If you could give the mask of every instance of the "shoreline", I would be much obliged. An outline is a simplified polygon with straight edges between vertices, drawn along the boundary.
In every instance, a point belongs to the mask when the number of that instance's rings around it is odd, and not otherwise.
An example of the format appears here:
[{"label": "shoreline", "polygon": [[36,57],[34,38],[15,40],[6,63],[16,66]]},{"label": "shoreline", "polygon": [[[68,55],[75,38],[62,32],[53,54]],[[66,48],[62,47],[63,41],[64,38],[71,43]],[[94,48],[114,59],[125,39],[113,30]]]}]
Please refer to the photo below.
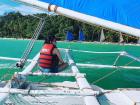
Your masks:
[{"label": "shoreline", "polygon": [[31,39],[23,38],[0,38],[1,39],[14,40],[29,40]]},{"label": "shoreline", "polygon": [[[140,46],[140,44],[135,43],[131,44],[133,43],[120,43],[106,42],[99,42],[95,41],[91,42],[83,41],[67,41],[63,40],[65,41],[57,41],[60,42],[65,42],[69,43],[67,42],[72,43],[77,43],[75,42],[80,43],[84,43],[95,44],[93,43],[98,44],[108,44],[121,45],[123,46],[124,45],[136,46]],[[23,38],[0,38],[0,39],[5,40],[29,40],[31,39]],[[36,40],[39,41],[44,41],[42,40]]]},{"label": "shoreline", "polygon": [[[136,44],[128,43],[120,43],[106,42],[99,42],[95,41],[91,42],[81,41],[82,42],[78,41],[77,42],[78,43],[83,43],[87,44],[85,43],[90,44],[95,44],[93,43],[98,44],[108,44],[119,45],[123,46],[124,45],[136,46],[140,46],[140,44],[134,43]],[[60,42],[67,42],[74,43],[77,41],[57,41]]]}]

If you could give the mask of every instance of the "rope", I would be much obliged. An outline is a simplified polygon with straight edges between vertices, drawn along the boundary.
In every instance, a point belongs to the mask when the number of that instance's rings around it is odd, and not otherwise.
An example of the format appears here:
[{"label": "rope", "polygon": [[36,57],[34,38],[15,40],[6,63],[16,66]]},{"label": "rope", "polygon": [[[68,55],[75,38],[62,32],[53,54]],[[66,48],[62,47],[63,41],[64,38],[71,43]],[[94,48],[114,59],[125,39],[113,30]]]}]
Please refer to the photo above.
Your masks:
[{"label": "rope", "polygon": [[24,52],[22,58],[21,56],[21,60],[17,63],[17,67],[23,68],[23,65],[24,67],[26,60],[27,62],[28,57],[32,50],[34,46],[34,44],[38,37],[40,32],[41,32],[42,29],[45,23],[45,19],[41,19],[39,22],[39,23],[32,37],[30,42],[28,44]]},{"label": "rope", "polygon": [[[89,58],[81,60],[78,60],[78,62],[87,63],[85,62],[94,61],[95,62],[101,60],[99,61],[103,61],[106,60],[102,58],[104,57],[97,57],[96,55],[96,59],[94,56],[94,58],[90,58],[89,60]],[[110,55],[106,57],[108,57],[108,59],[112,59],[112,56]]]},{"label": "rope", "polygon": [[134,61],[131,61],[124,65],[127,66],[137,60],[132,60]]},{"label": "rope", "polygon": [[107,74],[101,78],[100,78],[95,81],[91,83],[94,84],[108,77],[113,74],[117,71],[119,70],[117,69],[115,70],[114,71]]},{"label": "rope", "polygon": [[[107,74],[101,78],[91,83],[94,84],[108,77],[113,74],[117,71],[120,70],[118,69],[122,67],[116,67],[116,71],[115,69],[114,71]],[[134,60],[129,62],[130,63],[128,63],[123,66],[127,66],[137,60],[135,60],[134,58]],[[118,56],[117,58],[119,58]]]},{"label": "rope", "polygon": [[114,54],[112,53],[117,54],[118,52],[118,54],[122,53],[122,51],[120,52],[115,51],[117,52],[100,52],[90,51],[78,50],[71,49],[72,51],[81,52],[89,53],[98,54]]},{"label": "rope", "polygon": [[[70,49],[71,53],[76,52],[82,53],[80,52],[85,53],[98,54],[120,54],[124,52],[102,52],[88,51],[80,50]],[[78,60],[78,62],[86,62],[89,61],[87,62],[91,61],[95,60],[93,61],[100,60],[104,61],[103,57],[97,57],[97,55],[95,59],[95,57],[93,58],[89,58],[82,60]],[[111,59],[113,57],[111,55],[107,56]],[[73,59],[75,57],[73,55],[75,54],[70,55],[72,56]],[[67,49],[60,48],[60,49],[65,50]],[[70,46],[70,45],[69,44],[69,46]],[[110,56],[111,57],[109,57],[109,56]]]},{"label": "rope", "polygon": [[[23,68],[24,65],[27,60],[28,57],[30,53],[31,52],[34,45],[34,43],[38,37],[40,32],[41,32],[42,29],[44,25],[45,21],[45,19],[43,19],[37,16],[30,14],[32,16],[36,18],[40,19],[39,23],[34,33],[33,34],[33,35],[30,42],[28,44],[24,53],[23,52],[23,56],[22,56],[20,61],[16,63],[18,64],[16,64],[17,66],[18,67]],[[3,4],[12,9],[12,10],[19,11],[19,10],[11,6],[3,3],[0,4]],[[24,11],[22,11],[20,10],[22,12],[26,14],[28,13]]]},{"label": "rope", "polygon": [[113,66],[115,66],[121,55],[120,53],[113,64]]},{"label": "rope", "polygon": [[[66,54],[66,49],[62,48],[59,49],[64,52],[61,53],[64,53],[64,59],[62,59],[66,62],[68,62],[67,53]],[[68,66],[65,70],[63,70],[59,72],[66,73],[71,73],[72,72],[70,68],[69,69],[70,65],[69,64],[69,68]],[[72,46],[68,43],[69,44],[67,49],[70,49],[71,47]]]},{"label": "rope", "polygon": [[[120,52],[97,52],[89,51],[75,50],[71,50],[73,51],[84,52],[88,53],[92,53],[96,54],[94,53],[98,54],[101,53],[106,54],[115,53],[119,53],[118,57],[116,59],[113,64],[113,65],[117,65],[116,64],[119,59],[121,55],[121,52],[122,54],[125,50],[125,47],[123,43],[123,50]],[[108,77],[113,74],[117,71],[118,71],[120,67],[117,67],[115,71],[114,69],[114,71],[107,74],[101,78],[100,78],[95,81],[91,83],[94,84]],[[135,58],[134,60],[124,65],[125,66],[126,66],[134,62],[135,61],[137,60]],[[128,55],[128,57],[129,57],[129,56]]]},{"label": "rope", "polygon": [[[115,72],[119,70],[118,66],[115,70],[109,73],[102,77],[103,78],[98,79],[91,84],[94,84],[106,78],[115,73],[117,73]],[[121,53],[119,53],[118,57],[116,59],[113,64],[113,66],[115,66],[121,55]],[[124,46],[123,49],[122,54],[124,51],[124,47],[126,46],[122,45]]]}]

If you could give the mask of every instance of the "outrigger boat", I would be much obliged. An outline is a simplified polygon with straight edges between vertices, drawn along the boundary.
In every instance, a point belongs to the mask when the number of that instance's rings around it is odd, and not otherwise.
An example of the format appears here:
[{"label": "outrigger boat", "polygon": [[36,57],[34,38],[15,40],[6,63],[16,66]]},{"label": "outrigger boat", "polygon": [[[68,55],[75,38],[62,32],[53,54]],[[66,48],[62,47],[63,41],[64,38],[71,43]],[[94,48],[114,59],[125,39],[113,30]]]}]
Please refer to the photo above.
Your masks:
[{"label": "outrigger boat", "polygon": [[[32,60],[28,60],[31,63],[21,72],[16,72],[13,77],[15,76],[19,82],[20,86],[24,84],[24,87],[20,88],[21,87],[12,88],[12,79],[7,82],[1,80],[0,97],[0,104],[3,105],[40,105],[140,105],[140,88],[134,89],[135,88],[130,89],[124,88],[126,89],[106,90],[101,88],[95,85],[90,85],[86,79],[84,73],[80,73],[78,69],[76,64],[69,53],[71,51],[68,49],[61,49],[66,53],[66,57],[68,60],[70,72],[69,73],[65,72],[55,73],[46,73],[34,72],[34,68],[36,67],[38,58],[39,58],[39,52]],[[114,6],[121,6],[131,4],[130,9],[135,5],[132,4],[140,4],[140,1],[137,0],[132,2],[131,0],[117,1],[109,0],[105,1],[105,3],[101,0],[94,0],[96,1],[88,0],[78,0],[74,1],[62,0],[52,0],[54,1],[48,0],[15,0],[17,1],[41,9],[41,10],[54,12],[60,15],[63,15],[73,19],[79,20],[91,24],[93,24],[108,28],[135,36],[140,37],[140,26],[137,24],[138,20],[134,23],[128,22],[124,23],[121,20],[115,21],[108,19],[104,19],[108,17],[101,18],[100,16],[93,15],[95,10],[90,7],[94,6],[98,6],[102,3],[107,5]],[[29,76],[36,77],[42,76],[47,77],[52,76],[71,77],[75,77],[74,81],[67,81],[54,83],[40,82],[31,82],[26,84],[26,79],[24,79],[24,76],[29,77]],[[122,52],[113,52],[121,54],[116,60],[113,66],[107,65],[106,67],[116,67],[115,64],[120,56],[126,56],[139,62],[140,62],[140,59],[133,56],[124,51]],[[39,24],[39,27],[34,35],[29,48],[32,48],[34,42],[42,28],[44,23],[42,18]],[[27,50],[24,57],[20,61],[18,64],[20,66],[24,66],[24,64],[27,59],[30,50]],[[87,65],[83,65],[84,66],[91,66],[104,67],[103,65]],[[20,59],[8,58],[1,58],[4,59],[18,60]],[[134,19],[137,17],[131,17],[130,19]],[[101,53],[99,52],[89,52],[92,53]],[[140,16],[139,13],[135,16]],[[135,7],[136,10],[140,10]],[[129,16],[127,20],[129,21]],[[119,3],[117,4],[115,5],[115,3]],[[103,52],[106,53],[108,52]]]}]

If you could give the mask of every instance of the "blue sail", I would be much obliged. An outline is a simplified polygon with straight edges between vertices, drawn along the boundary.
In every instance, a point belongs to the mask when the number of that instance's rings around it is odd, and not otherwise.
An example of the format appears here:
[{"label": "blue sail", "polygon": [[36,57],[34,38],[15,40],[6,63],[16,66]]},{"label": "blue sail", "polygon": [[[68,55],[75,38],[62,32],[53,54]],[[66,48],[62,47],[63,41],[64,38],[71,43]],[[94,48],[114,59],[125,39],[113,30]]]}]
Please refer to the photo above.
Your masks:
[{"label": "blue sail", "polygon": [[67,31],[66,40],[68,41],[72,41],[74,39],[73,34],[69,31]]},{"label": "blue sail", "polygon": [[84,41],[85,40],[85,36],[82,30],[80,30],[79,33],[79,41]]},{"label": "blue sail", "polygon": [[140,0],[38,0],[40,1],[48,3],[57,5],[58,6],[72,10],[85,14],[97,17],[103,19],[111,21],[117,23],[132,27],[140,29]]}]

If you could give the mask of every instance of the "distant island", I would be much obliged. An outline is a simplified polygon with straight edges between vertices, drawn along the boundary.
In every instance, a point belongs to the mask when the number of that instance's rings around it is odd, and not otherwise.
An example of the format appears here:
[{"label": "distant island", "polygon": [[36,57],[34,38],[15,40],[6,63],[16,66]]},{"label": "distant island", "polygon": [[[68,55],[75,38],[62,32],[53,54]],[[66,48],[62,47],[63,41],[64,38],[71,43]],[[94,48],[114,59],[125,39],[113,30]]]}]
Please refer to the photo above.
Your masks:
[{"label": "distant island", "polygon": [[[47,36],[45,35],[56,35],[59,40],[65,40],[67,31],[70,31],[74,36],[74,40],[78,40],[79,29],[80,30],[82,29],[85,36],[85,41],[100,41],[101,30],[104,29],[105,41],[106,42],[119,42],[119,32],[114,31],[97,26],[92,26],[82,22],[74,20],[71,19],[63,16],[57,15],[53,15],[47,14],[41,13],[43,14],[35,14],[35,16],[45,18],[46,22],[44,27],[38,39],[43,39]],[[23,15],[19,12],[9,12],[11,13],[6,13],[2,16],[0,16],[0,37],[3,38],[14,38],[27,39],[31,38],[39,22],[39,19],[34,17],[31,15]],[[123,36],[124,41],[122,42],[129,43],[137,43],[138,38],[136,37],[129,36],[125,34],[122,34]]]}]

